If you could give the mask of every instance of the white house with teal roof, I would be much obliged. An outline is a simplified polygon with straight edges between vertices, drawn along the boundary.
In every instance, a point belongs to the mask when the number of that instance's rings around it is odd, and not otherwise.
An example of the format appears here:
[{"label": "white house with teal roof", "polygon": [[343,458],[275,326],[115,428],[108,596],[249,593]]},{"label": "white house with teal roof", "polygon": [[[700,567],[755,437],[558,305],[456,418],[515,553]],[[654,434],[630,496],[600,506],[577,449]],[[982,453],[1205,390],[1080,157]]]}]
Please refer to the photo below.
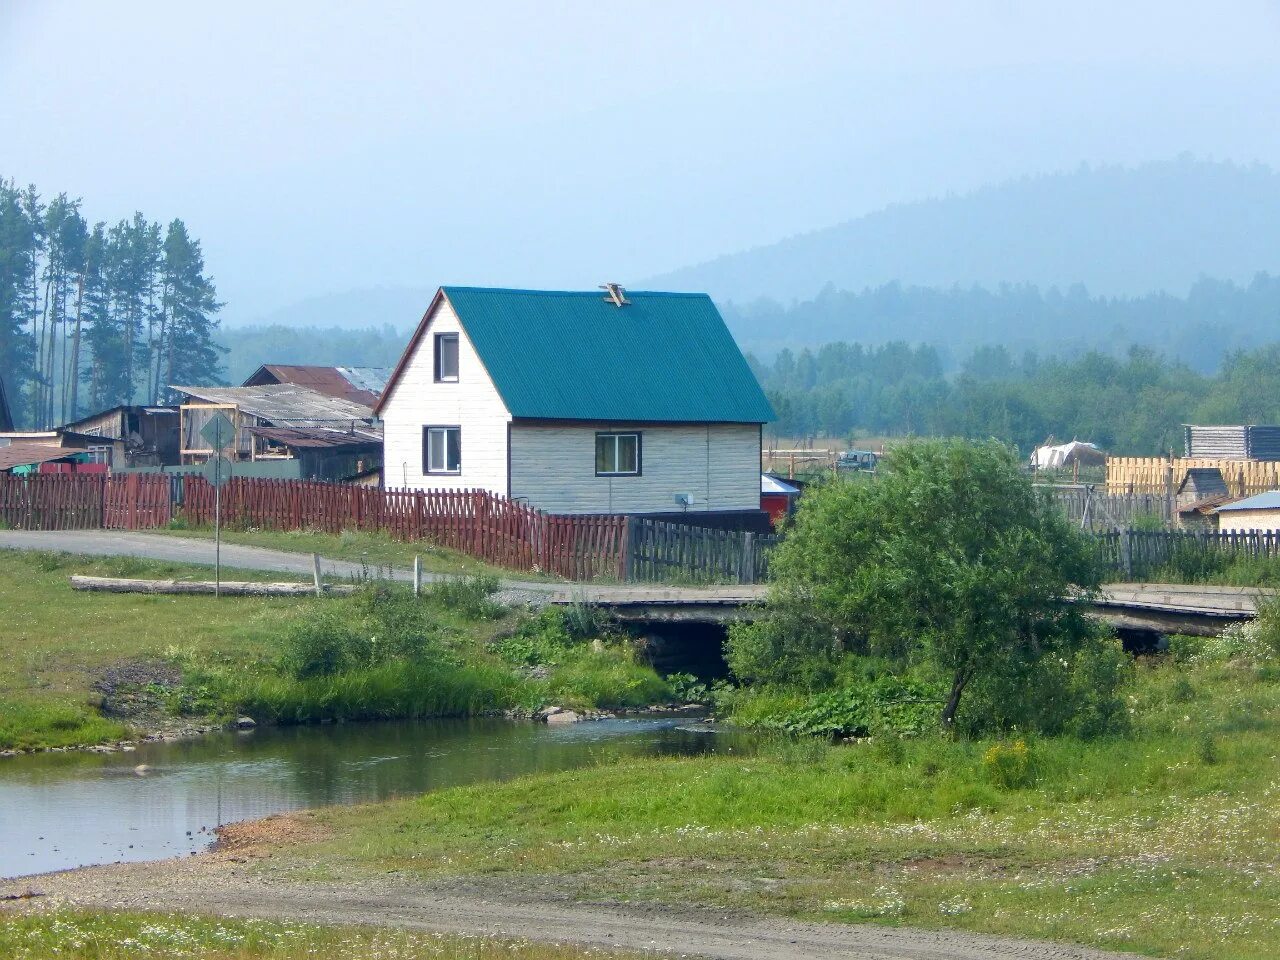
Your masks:
[{"label": "white house with teal roof", "polygon": [[437,292],[392,374],[375,412],[384,424],[384,479],[387,489],[484,489],[556,514],[700,515],[699,520],[733,525],[760,517],[761,426],[774,417],[769,403],[711,299],[703,294],[625,291],[609,284],[604,293],[444,287]]}]

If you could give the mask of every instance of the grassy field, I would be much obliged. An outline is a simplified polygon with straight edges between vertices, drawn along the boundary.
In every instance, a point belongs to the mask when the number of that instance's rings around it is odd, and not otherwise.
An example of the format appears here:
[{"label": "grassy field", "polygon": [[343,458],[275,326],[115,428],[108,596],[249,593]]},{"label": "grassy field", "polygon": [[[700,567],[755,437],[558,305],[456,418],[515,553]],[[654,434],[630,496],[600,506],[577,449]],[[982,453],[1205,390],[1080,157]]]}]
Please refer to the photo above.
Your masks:
[{"label": "grassy field", "polygon": [[[529,620],[488,603],[474,580],[434,586],[420,603],[410,602],[403,586],[373,607],[358,598],[175,596],[73,592],[67,581],[71,573],[124,577],[207,579],[207,568],[128,558],[95,558],[49,553],[0,551],[0,713],[0,749],[91,744],[121,739],[130,733],[127,724],[102,716],[97,684],[111,672],[143,665],[181,678],[181,683],[149,694],[164,712],[218,720],[239,711],[274,722],[465,715],[514,707],[532,708],[549,701],[577,707],[640,705],[666,696],[666,685],[648,667],[636,662],[625,639],[615,638],[600,649],[566,636],[560,624]],[[332,669],[311,669],[297,662],[297,644],[310,644],[303,656],[349,658]],[[387,655],[384,645],[394,631],[415,648],[407,654]],[[512,654],[490,648],[496,636],[509,634]],[[280,579],[280,574],[244,574],[245,578]],[[541,676],[523,668],[544,666]]]},{"label": "grassy field", "polygon": [[[315,599],[179,597],[84,593],[71,590],[67,579],[72,572],[104,576],[208,579],[208,568],[127,558],[78,557],[64,554],[0,551],[0,609],[5,610],[0,636],[0,748],[100,742],[121,737],[127,732],[121,724],[103,719],[93,707],[98,698],[92,687],[107,669],[117,664],[165,658],[180,649],[201,657],[232,660],[255,659],[267,654],[282,625],[314,603]],[[288,579],[282,575],[236,572],[236,579]]]},{"label": "grassy field", "polygon": [[1136,727],[1131,737],[1091,742],[1065,738],[1028,742],[1020,776],[1011,779],[990,752],[1017,753],[1016,743],[959,742],[936,736],[848,745],[781,740],[754,756],[634,761],[496,785],[458,789],[376,806],[312,811],[322,842],[280,851],[266,867],[304,879],[390,872],[553,878],[557,889],[586,896],[721,904],[822,919],[952,927],[1063,940],[1165,956],[1242,960],[1280,957],[1280,758],[1280,690],[1275,669],[1233,661],[1175,663],[1168,660],[1143,667],[1129,699]]},{"label": "grassy field", "polygon": [[587,957],[635,958],[641,955],[512,940],[439,935],[361,928],[341,928],[253,920],[205,919],[187,916],[134,913],[62,913],[6,914],[0,910],[0,955],[11,960],[45,960],[52,955],[80,960],[170,960],[177,957],[198,960],[442,960],[580,960]]},{"label": "grassy field", "polygon": [[[380,533],[350,531],[334,534],[313,531],[225,530],[221,533],[224,542],[308,554],[315,553],[327,558],[367,565],[373,571],[387,567],[411,569],[415,555],[420,557],[423,571],[431,573],[469,575],[492,575],[532,580],[551,580],[544,575],[522,572],[518,573],[490,566],[466,555],[427,544],[402,542]],[[189,528],[161,529],[154,532],[183,537],[214,538],[212,527]]]}]

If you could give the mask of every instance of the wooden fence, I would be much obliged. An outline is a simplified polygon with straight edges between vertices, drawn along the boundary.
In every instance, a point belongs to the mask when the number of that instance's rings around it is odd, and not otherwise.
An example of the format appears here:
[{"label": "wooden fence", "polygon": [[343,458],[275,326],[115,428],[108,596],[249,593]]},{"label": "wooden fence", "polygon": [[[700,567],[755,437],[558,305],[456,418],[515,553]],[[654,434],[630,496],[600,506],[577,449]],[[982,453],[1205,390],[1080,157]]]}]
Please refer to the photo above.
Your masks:
[{"label": "wooden fence", "polygon": [[103,515],[105,478],[101,475],[39,474],[24,478],[0,474],[0,524],[9,529],[34,530],[59,530],[98,529],[103,527]]},{"label": "wooden fence", "polygon": [[777,536],[703,528],[631,516],[628,520],[625,579],[635,581],[690,583],[736,583],[749,584],[762,582],[767,574],[770,553],[778,541]]},{"label": "wooden fence", "polygon": [[1103,531],[1129,527],[1141,520],[1152,518],[1168,526],[1172,526],[1175,518],[1171,514],[1172,507],[1169,497],[1162,493],[1114,493],[1090,486],[1059,485],[1039,488],[1066,514],[1068,520],[1082,529],[1090,531]]},{"label": "wooden fence", "polygon": [[[236,527],[272,530],[317,530],[335,534],[349,529],[382,532],[405,541],[423,540],[465,553],[490,564],[515,570],[548,572],[571,580],[626,577],[627,518],[619,516],[555,516],[483,491],[440,492],[381,490],[363,487],[298,481],[234,478],[222,488],[223,523]],[[162,527],[178,517],[196,526],[213,523],[216,491],[202,477],[131,474],[114,476],[38,475],[26,478],[0,475],[0,522],[9,528],[41,530],[96,529],[144,530]]]},{"label": "wooden fence", "polygon": [[1102,559],[1106,566],[1127,578],[1146,579],[1162,573],[1176,579],[1200,578],[1235,560],[1254,558],[1280,558],[1280,533],[1267,531],[1158,531],[1114,530],[1097,536]]},{"label": "wooden fence", "polygon": [[1171,459],[1156,457],[1108,457],[1106,463],[1106,486],[1109,493],[1140,493],[1165,494],[1177,491],[1191,468],[1215,468],[1219,470],[1231,496],[1242,497],[1280,488],[1280,461],[1256,461],[1177,457]]}]

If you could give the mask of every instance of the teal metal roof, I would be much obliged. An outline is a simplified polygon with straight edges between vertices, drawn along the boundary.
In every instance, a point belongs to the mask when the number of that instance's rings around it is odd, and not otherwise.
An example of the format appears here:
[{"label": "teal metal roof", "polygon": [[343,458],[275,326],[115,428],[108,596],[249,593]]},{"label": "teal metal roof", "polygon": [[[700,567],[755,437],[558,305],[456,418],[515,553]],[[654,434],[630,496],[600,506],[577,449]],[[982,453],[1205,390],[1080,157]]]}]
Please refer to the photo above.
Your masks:
[{"label": "teal metal roof", "polygon": [[626,291],[627,305],[618,307],[602,292],[565,292],[456,287],[443,289],[513,418],[621,421],[766,423],[774,418],[773,410],[709,296],[702,294]]}]

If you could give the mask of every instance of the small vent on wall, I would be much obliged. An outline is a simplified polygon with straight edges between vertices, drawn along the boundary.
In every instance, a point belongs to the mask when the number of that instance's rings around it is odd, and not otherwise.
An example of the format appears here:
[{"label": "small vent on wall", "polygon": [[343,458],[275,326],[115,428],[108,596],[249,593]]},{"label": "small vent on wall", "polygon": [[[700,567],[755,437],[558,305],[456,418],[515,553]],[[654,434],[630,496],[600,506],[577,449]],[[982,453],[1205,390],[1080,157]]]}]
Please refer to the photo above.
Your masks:
[{"label": "small vent on wall", "polygon": [[622,307],[631,303],[626,298],[624,287],[617,283],[605,283],[599,287],[606,291],[607,295],[604,299],[613,303],[618,307]]}]

